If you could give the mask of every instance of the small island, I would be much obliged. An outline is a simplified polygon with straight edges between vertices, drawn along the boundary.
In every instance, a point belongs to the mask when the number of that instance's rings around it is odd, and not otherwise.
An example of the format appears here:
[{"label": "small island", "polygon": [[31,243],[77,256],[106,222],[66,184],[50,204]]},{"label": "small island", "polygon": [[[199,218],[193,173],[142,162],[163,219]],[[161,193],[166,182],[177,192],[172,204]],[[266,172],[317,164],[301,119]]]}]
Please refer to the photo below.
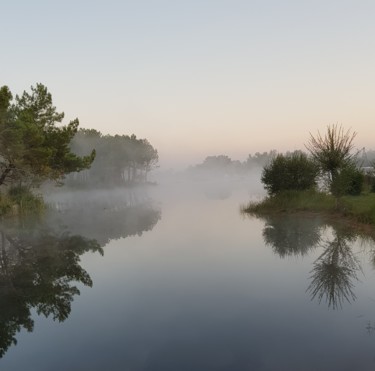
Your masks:
[{"label": "small island", "polygon": [[355,151],[353,141],[357,133],[350,130],[345,131],[341,125],[328,125],[325,135],[318,133],[315,137],[311,134],[308,142],[305,146],[308,152],[296,151],[286,155],[278,154],[263,168],[261,180],[268,194],[261,202],[251,202],[241,208],[242,212],[260,216],[268,214],[283,213],[319,213],[327,217],[339,218],[358,225],[362,227],[375,225],[375,178],[374,167],[364,167],[358,157],[359,151]]}]

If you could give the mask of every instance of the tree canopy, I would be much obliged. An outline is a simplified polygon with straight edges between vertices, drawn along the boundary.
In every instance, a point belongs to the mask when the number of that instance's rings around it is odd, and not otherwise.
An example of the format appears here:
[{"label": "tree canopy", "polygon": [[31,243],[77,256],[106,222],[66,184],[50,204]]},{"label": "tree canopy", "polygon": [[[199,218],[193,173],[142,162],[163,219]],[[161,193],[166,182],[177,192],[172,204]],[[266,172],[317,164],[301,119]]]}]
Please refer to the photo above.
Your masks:
[{"label": "tree canopy", "polygon": [[72,152],[69,145],[78,129],[79,123],[78,119],[70,121],[68,125],[61,125],[65,113],[59,113],[53,104],[52,97],[45,86],[41,84],[37,84],[31,88],[31,93],[24,91],[21,96],[16,95],[15,100],[7,86],[0,87],[0,186],[4,184],[38,184],[46,179],[57,180],[63,178],[65,174],[89,168],[95,157],[95,149],[90,154],[80,157]]},{"label": "tree canopy", "polygon": [[270,195],[276,194],[282,191],[293,190],[307,190],[315,187],[318,173],[318,169],[315,163],[302,152],[297,151],[293,153],[286,155],[279,154],[271,160],[271,162],[263,168],[261,180],[265,188]]},{"label": "tree canopy", "polygon": [[134,135],[105,135],[93,129],[79,129],[71,143],[71,149],[75,154],[82,155],[92,148],[96,148],[96,158],[90,169],[79,174],[74,173],[69,176],[66,183],[71,186],[95,184],[95,186],[100,186],[132,184],[146,181],[148,172],[158,165],[158,151],[151,145],[147,139],[140,139]]},{"label": "tree canopy", "polygon": [[309,151],[316,162],[319,166],[322,174],[327,183],[328,188],[333,195],[337,198],[346,194],[356,195],[360,194],[363,186],[364,178],[362,171],[358,169],[357,153],[353,151],[354,147],[353,142],[357,133],[350,130],[345,131],[342,125],[328,125],[326,134],[323,137],[319,132],[315,138],[310,132],[310,139],[306,147]]},{"label": "tree canopy", "polygon": [[328,125],[326,134],[322,136],[319,131],[315,138],[310,132],[310,141],[305,145],[307,149],[320,166],[322,171],[328,175],[330,181],[332,182],[338,173],[340,168],[342,168],[351,162],[355,156],[352,152],[354,146],[353,141],[357,134],[356,132],[351,132],[351,130],[344,131],[343,127],[336,124],[334,125]]}]

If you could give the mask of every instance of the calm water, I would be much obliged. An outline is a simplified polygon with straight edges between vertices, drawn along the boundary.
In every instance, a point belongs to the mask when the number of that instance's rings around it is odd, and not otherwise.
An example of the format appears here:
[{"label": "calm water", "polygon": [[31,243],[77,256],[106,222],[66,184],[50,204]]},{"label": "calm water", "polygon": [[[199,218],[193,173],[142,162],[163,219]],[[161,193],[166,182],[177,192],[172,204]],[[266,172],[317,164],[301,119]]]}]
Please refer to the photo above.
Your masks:
[{"label": "calm water", "polygon": [[241,216],[238,207],[260,191],[244,179],[234,184],[202,182],[164,184],[144,190],[89,193],[77,192],[67,198],[62,194],[48,197],[54,208],[45,220],[9,222],[1,226],[0,370],[123,370],[127,371],[296,370],[375,370],[375,246],[371,238],[358,235],[347,227],[324,222],[316,217],[289,216],[260,219]]}]

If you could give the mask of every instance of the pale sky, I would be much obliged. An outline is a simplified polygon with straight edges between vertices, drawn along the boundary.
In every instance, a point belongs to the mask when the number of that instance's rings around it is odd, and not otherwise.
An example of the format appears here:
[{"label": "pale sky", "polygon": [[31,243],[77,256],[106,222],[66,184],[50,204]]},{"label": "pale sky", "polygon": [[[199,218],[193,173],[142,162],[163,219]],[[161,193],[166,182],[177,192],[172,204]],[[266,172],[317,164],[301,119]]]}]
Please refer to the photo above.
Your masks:
[{"label": "pale sky", "polygon": [[141,138],[147,138],[158,151],[162,168],[183,166],[200,162],[208,155],[225,154],[236,160],[245,160],[248,154],[258,151],[302,149],[311,132],[324,131],[327,125],[338,123],[357,132],[356,146],[375,150],[375,1],[348,0],[277,0],[188,0],[150,1],[78,0],[0,0],[1,34],[0,85],[8,85],[12,92],[20,94],[39,81],[47,86],[59,111],[65,111],[67,121],[79,117],[81,127],[94,128],[105,134],[135,134]]}]

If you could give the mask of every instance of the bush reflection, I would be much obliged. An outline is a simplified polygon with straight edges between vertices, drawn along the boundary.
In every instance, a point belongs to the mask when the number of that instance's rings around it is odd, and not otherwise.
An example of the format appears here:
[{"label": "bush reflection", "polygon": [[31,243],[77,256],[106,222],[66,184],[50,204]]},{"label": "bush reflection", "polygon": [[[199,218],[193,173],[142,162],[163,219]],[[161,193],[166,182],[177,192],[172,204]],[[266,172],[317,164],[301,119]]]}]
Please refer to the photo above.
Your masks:
[{"label": "bush reflection", "polygon": [[271,247],[273,251],[282,258],[289,256],[303,256],[315,249],[319,248],[323,250],[314,262],[310,277],[310,282],[306,290],[311,296],[312,300],[316,299],[320,302],[324,301],[332,309],[342,308],[344,302],[352,302],[357,298],[354,292],[355,284],[358,279],[358,273],[362,271],[360,263],[353,251],[353,247],[355,243],[367,244],[374,263],[375,241],[373,235],[364,233],[349,226],[329,221],[323,221],[319,216],[300,216],[293,215],[275,216],[261,216],[265,223],[263,230],[263,237],[266,245]]}]

